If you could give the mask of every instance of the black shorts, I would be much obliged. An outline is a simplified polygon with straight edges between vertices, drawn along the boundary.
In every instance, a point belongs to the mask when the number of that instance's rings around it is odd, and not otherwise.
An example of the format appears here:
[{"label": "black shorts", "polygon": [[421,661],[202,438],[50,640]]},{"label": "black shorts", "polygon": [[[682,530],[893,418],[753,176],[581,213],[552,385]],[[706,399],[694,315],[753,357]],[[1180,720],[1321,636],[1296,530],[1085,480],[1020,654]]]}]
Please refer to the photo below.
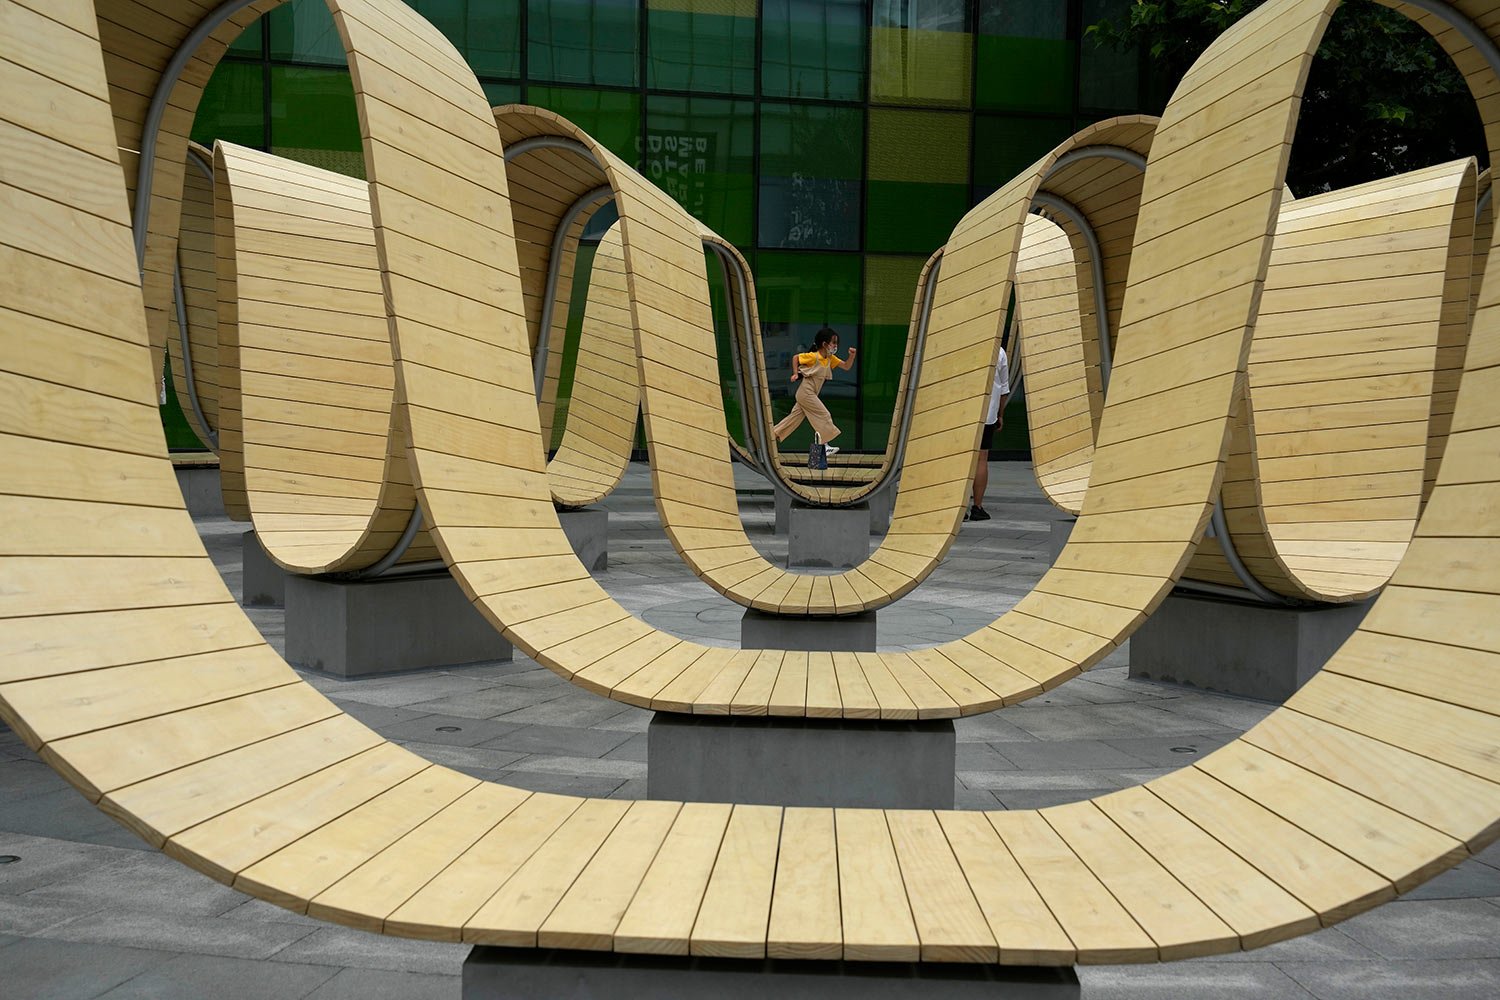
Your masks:
[{"label": "black shorts", "polygon": [[998,426],[998,422],[986,424],[981,435],[979,450],[987,451],[991,449],[992,443]]}]

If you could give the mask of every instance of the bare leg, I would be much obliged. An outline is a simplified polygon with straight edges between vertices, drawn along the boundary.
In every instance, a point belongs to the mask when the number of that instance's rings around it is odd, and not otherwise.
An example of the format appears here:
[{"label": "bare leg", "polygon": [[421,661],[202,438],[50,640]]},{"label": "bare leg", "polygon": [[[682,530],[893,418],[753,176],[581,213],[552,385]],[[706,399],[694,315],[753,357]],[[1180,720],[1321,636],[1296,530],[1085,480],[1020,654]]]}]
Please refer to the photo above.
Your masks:
[{"label": "bare leg", "polygon": [[973,505],[982,508],[989,478],[989,450],[980,450],[973,485]]}]

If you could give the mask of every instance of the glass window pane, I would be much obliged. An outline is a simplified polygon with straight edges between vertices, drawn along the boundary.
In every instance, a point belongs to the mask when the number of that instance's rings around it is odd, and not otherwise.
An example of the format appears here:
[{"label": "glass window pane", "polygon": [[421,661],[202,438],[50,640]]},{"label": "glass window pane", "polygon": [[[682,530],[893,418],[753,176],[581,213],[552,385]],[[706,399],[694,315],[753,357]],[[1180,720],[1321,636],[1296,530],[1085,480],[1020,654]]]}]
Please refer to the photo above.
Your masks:
[{"label": "glass window pane", "polygon": [[[774,414],[778,419],[787,413],[796,384],[789,381],[791,354],[811,349],[815,333],[826,325],[839,333],[839,355],[845,357],[850,347],[860,348],[860,256],[852,254],[782,253],[757,253],[755,271],[758,301]],[[852,373],[838,372],[824,386],[821,396],[844,435],[837,443],[842,447],[861,447],[856,419],[857,369]],[[784,449],[807,451],[813,437],[806,423],[783,444]]]},{"label": "glass window pane", "polygon": [[273,65],[271,69],[272,102],[271,107],[272,153],[352,176],[364,177],[362,145],[351,77],[346,69],[279,66]]},{"label": "glass window pane", "polygon": [[528,71],[531,79],[588,84],[634,86],[638,84],[638,7],[635,0],[528,0]]},{"label": "glass window pane", "polygon": [[648,85],[659,89],[727,93],[753,93],[754,87],[756,0],[648,0]]},{"label": "glass window pane", "polygon": [[1076,43],[1067,39],[1067,0],[980,0],[976,102],[979,108],[1062,113],[1072,113]]},{"label": "glass window pane", "polygon": [[858,109],[765,103],[761,112],[761,173],[759,179],[759,245],[774,248],[857,249],[859,242],[859,214],[863,112]]},{"label": "glass window pane", "polygon": [[[1138,49],[1123,51],[1097,44],[1090,38],[1080,44],[1079,104],[1087,108],[1131,111],[1140,109],[1140,54]],[[1091,25],[1109,18],[1121,23],[1127,18],[1131,0],[1083,0],[1083,24]]]},{"label": "glass window pane", "polygon": [[559,87],[533,86],[528,89],[527,103],[554,111],[583,129],[628,163],[638,164],[640,153],[640,94],[632,92],[606,91]]},{"label": "glass window pane", "polygon": [[969,116],[964,113],[897,109],[871,109],[869,125],[866,244],[867,250],[929,253],[944,243],[968,206]]},{"label": "glass window pane", "polygon": [[764,0],[762,7],[762,93],[766,96],[858,101],[864,100],[866,26],[863,0]]},{"label": "glass window pane", "polygon": [[191,139],[208,146],[219,139],[254,148],[263,148],[265,143],[264,122],[263,67],[258,63],[225,60],[216,67],[201,98],[191,132]]},{"label": "glass window pane", "polygon": [[968,32],[968,4],[963,0],[934,0],[917,5],[908,0],[873,0],[871,33],[870,100],[879,103],[969,107],[972,40]]},{"label": "glass window pane", "polygon": [[915,291],[925,257],[869,256],[865,260],[864,313],[861,355],[855,370],[860,388],[862,417],[861,432],[865,449],[883,449],[888,437],[906,348]]},{"label": "glass window pane", "polygon": [[276,60],[306,62],[330,65],[344,65],[346,61],[343,45],[325,0],[294,0],[271,11],[266,19],[269,23],[271,59]]},{"label": "glass window pane", "polygon": [[492,107],[517,103],[521,102],[521,88],[519,84],[488,82],[481,81],[481,86]]},{"label": "glass window pane", "polygon": [[1072,120],[1063,118],[1009,118],[998,116],[978,115],[975,122],[974,181],[973,201],[978,202],[1008,182],[1074,132]]},{"label": "glass window pane", "polygon": [[229,54],[259,57],[263,51],[263,40],[265,29],[266,19],[262,17],[252,22],[228,47]]},{"label": "glass window pane", "polygon": [[750,101],[692,97],[651,96],[648,100],[645,172],[650,179],[711,228],[738,246],[748,247],[751,241],[754,139],[753,105]]},{"label": "glass window pane", "polygon": [[515,77],[520,76],[520,0],[468,0],[465,43],[461,50],[477,75]]}]

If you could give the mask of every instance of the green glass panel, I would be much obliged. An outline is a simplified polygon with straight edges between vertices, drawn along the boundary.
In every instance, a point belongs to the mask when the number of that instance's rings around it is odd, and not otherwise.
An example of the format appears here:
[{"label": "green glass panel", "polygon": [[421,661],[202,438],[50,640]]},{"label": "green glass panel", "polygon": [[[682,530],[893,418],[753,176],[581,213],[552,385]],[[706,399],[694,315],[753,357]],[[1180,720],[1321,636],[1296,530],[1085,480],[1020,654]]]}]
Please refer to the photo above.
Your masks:
[{"label": "green glass panel", "polygon": [[866,27],[864,0],[764,0],[762,7],[762,92],[764,96],[859,101],[864,100]]},{"label": "green glass panel", "polygon": [[732,352],[734,331],[728,309],[728,298],[725,292],[725,269],[717,253],[704,251],[711,305],[714,320],[717,361],[728,434],[741,445],[746,444],[737,373]]},{"label": "green glass panel", "polygon": [[754,91],[755,0],[648,0],[648,86],[662,90],[747,94]]},{"label": "green glass panel", "polygon": [[917,110],[871,109],[869,121],[869,179],[867,183],[866,250],[929,253],[944,243],[968,206],[969,116],[961,113]]},{"label": "green glass panel", "polygon": [[754,109],[751,101],[690,97],[653,96],[649,97],[644,170],[647,176],[709,227],[740,247],[748,247],[751,241],[754,170]]},{"label": "green glass panel", "polygon": [[865,259],[863,344],[860,358],[855,370],[860,388],[862,417],[861,436],[864,448],[878,450],[884,447],[890,431],[906,348],[917,283],[926,257],[870,256]]},{"label": "green glass panel", "polygon": [[530,86],[527,93],[526,103],[555,111],[587,132],[628,163],[639,163],[641,112],[639,92],[607,91],[560,87]]},{"label": "green glass panel", "polygon": [[907,0],[874,0],[870,36],[870,100],[877,103],[954,107],[970,106],[972,38],[968,31],[968,4],[963,0],[936,0],[918,5]]},{"label": "green glass panel", "polygon": [[521,102],[521,88],[519,84],[488,82],[481,81],[481,86],[492,107]]},{"label": "green glass panel", "polygon": [[634,86],[638,84],[639,54],[638,6],[634,0],[528,0],[528,71],[531,79],[597,85]]},{"label": "green glass panel", "polygon": [[263,148],[265,142],[264,119],[263,66],[258,63],[224,60],[216,67],[201,97],[191,133],[193,141],[208,145],[219,139],[254,148]]},{"label": "green glass panel", "polygon": [[979,201],[1008,182],[1073,133],[1074,127],[1071,118],[1010,118],[998,116],[978,115],[975,122],[974,175],[974,201]]},{"label": "green glass panel", "polygon": [[228,47],[228,54],[260,57],[263,52],[264,38],[266,19],[262,16],[250,24]]},{"label": "green glass panel", "polygon": [[168,449],[172,451],[208,451],[207,447],[198,437],[182,408],[177,393],[174,388],[169,359],[164,368],[163,375],[165,391],[160,398],[159,410]]},{"label": "green glass panel", "polygon": [[[1133,111],[1141,109],[1141,60],[1139,50],[1119,51],[1086,39],[1080,45],[1079,103],[1082,107],[1105,110]],[[1109,18],[1123,24],[1133,0],[1083,0],[1083,25],[1091,25]]]},{"label": "green glass panel", "polygon": [[325,0],[294,0],[271,11],[267,17],[270,35],[270,53],[273,60],[293,61],[338,66],[346,63],[344,48]]},{"label": "green glass panel", "polygon": [[1068,114],[1072,111],[1077,46],[1067,38],[1067,0],[980,0],[976,104],[981,108]]},{"label": "green glass panel", "polygon": [[[826,325],[839,333],[839,355],[846,358],[849,347],[860,348],[861,257],[851,254],[790,253],[762,252],[756,255],[755,274],[769,387],[777,420],[788,412],[796,384],[789,381],[792,355],[812,348],[814,334]],[[836,442],[842,447],[861,448],[856,420],[859,365],[865,364],[862,357],[853,373],[838,372],[824,386],[821,396],[844,435]],[[806,423],[782,445],[786,449],[806,451],[813,437]]]},{"label": "green glass panel", "polygon": [[405,0],[409,5],[440,30],[464,56],[477,75],[485,76],[518,76],[520,71],[520,0]]},{"label": "green glass panel", "polygon": [[361,136],[350,73],[343,69],[281,66],[272,65],[271,70],[271,109],[272,151],[278,155],[353,176],[364,176]]},{"label": "green glass panel", "polygon": [[773,248],[858,249],[860,184],[864,126],[862,111],[852,108],[764,103],[761,110],[761,173],[759,179],[759,246]]},{"label": "green glass panel", "polygon": [[518,77],[521,69],[520,0],[468,0],[465,43],[461,50],[476,73],[481,76],[495,76]]}]

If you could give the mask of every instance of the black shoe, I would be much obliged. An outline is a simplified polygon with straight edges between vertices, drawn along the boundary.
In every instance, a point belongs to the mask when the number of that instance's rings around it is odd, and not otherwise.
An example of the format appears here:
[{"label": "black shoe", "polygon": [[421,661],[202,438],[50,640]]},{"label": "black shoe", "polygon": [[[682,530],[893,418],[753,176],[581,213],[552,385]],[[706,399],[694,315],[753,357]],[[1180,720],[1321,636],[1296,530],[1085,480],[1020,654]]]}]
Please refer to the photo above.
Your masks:
[{"label": "black shoe", "polygon": [[986,521],[992,518],[981,506],[975,505],[971,507],[966,519],[973,521]]}]

